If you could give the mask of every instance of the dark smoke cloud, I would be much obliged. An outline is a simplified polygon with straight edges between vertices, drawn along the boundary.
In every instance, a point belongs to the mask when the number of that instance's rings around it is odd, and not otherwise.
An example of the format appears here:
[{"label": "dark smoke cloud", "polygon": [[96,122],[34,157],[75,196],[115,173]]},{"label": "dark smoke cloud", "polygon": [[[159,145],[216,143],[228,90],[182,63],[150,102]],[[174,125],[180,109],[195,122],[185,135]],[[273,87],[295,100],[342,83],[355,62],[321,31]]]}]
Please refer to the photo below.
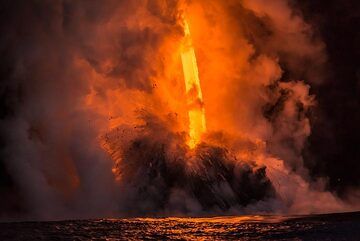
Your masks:
[{"label": "dark smoke cloud", "polygon": [[[100,99],[106,97],[101,87],[105,84],[112,89],[120,88],[131,89],[147,92],[152,92],[151,78],[159,74],[159,70],[153,66],[159,62],[156,53],[165,36],[173,32],[181,35],[181,28],[177,24],[177,1],[90,1],[64,1],[50,2],[28,1],[2,1],[1,6],[1,32],[6,33],[0,38],[3,57],[1,67],[1,97],[2,101],[1,116],[2,157],[1,162],[1,176],[5,184],[2,189],[4,203],[1,208],[2,215],[22,212],[32,217],[45,218],[87,217],[103,215],[113,215],[118,209],[119,202],[117,198],[111,170],[113,163],[99,146],[98,134],[94,122],[100,118],[96,114],[88,112],[78,105],[91,90],[89,77],[83,65],[90,66],[91,70],[104,77],[107,82],[92,86]],[[157,29],[140,25],[137,20],[143,14],[157,25]],[[110,66],[105,64],[111,62]]]},{"label": "dark smoke cloud", "polygon": [[[16,197],[14,211],[23,210],[31,216],[37,216],[41,218],[58,217],[67,217],[72,211],[74,216],[110,215],[109,210],[115,210],[117,203],[112,195],[113,181],[111,170],[112,162],[100,149],[95,131],[89,121],[95,117],[75,106],[89,91],[88,80],[76,64],[79,58],[85,60],[97,72],[111,77],[109,81],[115,84],[150,92],[150,83],[146,77],[156,74],[151,68],[151,60],[143,57],[148,53],[155,52],[166,30],[152,31],[147,28],[140,30],[128,28],[124,22],[145,1],[109,1],[105,3],[98,1],[60,1],[50,2],[28,1],[1,1],[1,29],[0,50],[2,54],[1,73],[1,134],[2,142],[1,154],[2,177],[6,180],[3,192],[5,196],[1,209],[3,213]],[[105,72],[99,64],[108,52],[115,60],[117,66]],[[112,32],[104,32],[100,29],[105,27],[115,12],[119,15],[119,27]]]}]

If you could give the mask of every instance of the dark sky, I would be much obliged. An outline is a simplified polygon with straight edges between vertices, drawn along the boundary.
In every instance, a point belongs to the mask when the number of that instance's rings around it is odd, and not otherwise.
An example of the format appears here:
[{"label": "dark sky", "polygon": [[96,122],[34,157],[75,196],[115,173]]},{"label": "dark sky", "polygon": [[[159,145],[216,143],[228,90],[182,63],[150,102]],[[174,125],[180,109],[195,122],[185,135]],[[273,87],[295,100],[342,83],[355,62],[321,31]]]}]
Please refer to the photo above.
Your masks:
[{"label": "dark sky", "polygon": [[[360,33],[359,29],[360,23],[360,0],[299,0],[293,2],[300,9],[306,20],[314,26],[316,34],[321,36],[326,45],[326,50],[328,57],[326,68],[325,80],[320,84],[314,84],[311,90],[316,96],[318,104],[311,114],[312,132],[304,151],[304,161],[310,172],[311,176],[315,178],[320,176],[329,178],[329,189],[334,190],[341,194],[351,188],[360,187],[360,150],[360,116],[359,112],[360,68]],[[7,170],[1,150],[0,166],[0,210],[21,210],[22,197]],[[4,120],[12,116],[18,108],[16,100],[21,102],[22,94],[21,87],[0,84],[0,118]],[[0,81],[4,82],[11,78],[13,55],[4,44],[7,38],[0,38]],[[1,0],[0,5],[0,26],[2,36],[11,26],[7,26],[7,22],[16,12],[16,4],[11,1]],[[0,136],[1,149],[5,145],[3,136]],[[3,135],[3,129],[0,134]]]},{"label": "dark sky", "polygon": [[327,72],[325,81],[320,85],[311,87],[318,99],[318,108],[314,112],[312,133],[305,151],[305,161],[314,175],[321,175],[330,177],[330,188],[342,191],[350,186],[359,186],[360,182],[359,174],[360,170],[360,132],[359,94],[360,82],[360,33],[359,29],[360,23],[360,1],[348,0],[316,1],[306,0],[299,2],[306,20],[311,23],[322,37],[325,43],[328,56]]}]

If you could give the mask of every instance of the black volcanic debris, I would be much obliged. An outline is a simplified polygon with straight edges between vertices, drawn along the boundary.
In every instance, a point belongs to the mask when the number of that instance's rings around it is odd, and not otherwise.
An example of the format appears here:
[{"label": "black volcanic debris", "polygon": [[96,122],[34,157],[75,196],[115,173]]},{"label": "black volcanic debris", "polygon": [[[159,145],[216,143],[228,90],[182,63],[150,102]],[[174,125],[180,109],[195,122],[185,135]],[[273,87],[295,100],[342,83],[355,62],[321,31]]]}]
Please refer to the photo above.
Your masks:
[{"label": "black volcanic debris", "polygon": [[[176,138],[164,142],[150,136],[141,136],[131,141],[129,145],[124,148],[115,144],[113,148],[120,148],[121,157],[117,163],[117,168],[122,187],[125,191],[124,196],[129,199],[127,210],[136,210],[136,214],[158,213],[162,211],[178,211],[182,213],[187,213],[203,211],[227,211],[232,208],[243,207],[261,200],[274,198],[276,194],[271,182],[266,176],[266,167],[260,167],[238,160],[222,147],[213,146],[202,143],[193,150],[178,146],[179,150],[174,154],[170,148],[172,142],[177,142]],[[185,202],[192,202],[191,206]]]},{"label": "black volcanic debris", "polygon": [[257,168],[247,163],[232,158],[225,149],[219,147],[209,146],[202,144],[196,151],[196,161],[199,162],[189,179],[191,191],[205,209],[210,209],[216,207],[224,211],[234,206],[238,205],[245,206],[254,202],[268,198],[273,197],[275,193],[269,180],[265,175],[265,167]]}]

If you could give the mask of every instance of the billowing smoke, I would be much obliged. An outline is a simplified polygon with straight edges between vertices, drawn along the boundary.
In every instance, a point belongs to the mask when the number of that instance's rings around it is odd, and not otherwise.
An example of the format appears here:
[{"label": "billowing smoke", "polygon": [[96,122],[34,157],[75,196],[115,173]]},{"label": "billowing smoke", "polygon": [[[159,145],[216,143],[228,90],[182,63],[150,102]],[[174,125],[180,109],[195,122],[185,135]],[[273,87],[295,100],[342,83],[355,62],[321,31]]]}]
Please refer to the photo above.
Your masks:
[{"label": "billowing smoke", "polygon": [[[2,218],[30,217],[42,219],[131,215],[178,215],[235,214],[253,212],[309,213],[348,210],[352,208],[326,190],[326,179],[310,179],[302,154],[307,139],[311,133],[310,112],[316,104],[316,96],[310,94],[310,84],[322,84],[326,58],[325,48],[322,41],[286,0],[267,1],[259,0],[206,1],[142,0],[74,1],[61,0],[43,2],[31,1],[6,1],[0,6],[1,24],[0,50],[3,61],[0,67],[2,108],[0,125],[2,142],[0,174],[6,182],[0,191],[5,203],[0,208]],[[185,144],[188,137],[185,94],[179,47],[184,35],[181,17],[185,14],[188,19],[197,56],[208,130],[201,143],[193,151]]]}]

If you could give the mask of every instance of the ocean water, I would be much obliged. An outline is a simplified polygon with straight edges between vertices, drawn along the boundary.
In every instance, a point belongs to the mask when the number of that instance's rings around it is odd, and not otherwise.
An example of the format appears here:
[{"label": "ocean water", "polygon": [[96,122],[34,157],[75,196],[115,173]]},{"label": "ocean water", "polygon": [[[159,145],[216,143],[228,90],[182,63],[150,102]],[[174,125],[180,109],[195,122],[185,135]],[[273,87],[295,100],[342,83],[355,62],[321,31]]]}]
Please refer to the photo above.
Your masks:
[{"label": "ocean water", "polygon": [[141,218],[119,219],[79,220],[44,222],[22,222],[0,223],[0,240],[352,240],[356,241],[360,240],[360,212],[354,212],[352,213],[346,213],[304,216],[250,216],[228,217],[194,218]]}]

